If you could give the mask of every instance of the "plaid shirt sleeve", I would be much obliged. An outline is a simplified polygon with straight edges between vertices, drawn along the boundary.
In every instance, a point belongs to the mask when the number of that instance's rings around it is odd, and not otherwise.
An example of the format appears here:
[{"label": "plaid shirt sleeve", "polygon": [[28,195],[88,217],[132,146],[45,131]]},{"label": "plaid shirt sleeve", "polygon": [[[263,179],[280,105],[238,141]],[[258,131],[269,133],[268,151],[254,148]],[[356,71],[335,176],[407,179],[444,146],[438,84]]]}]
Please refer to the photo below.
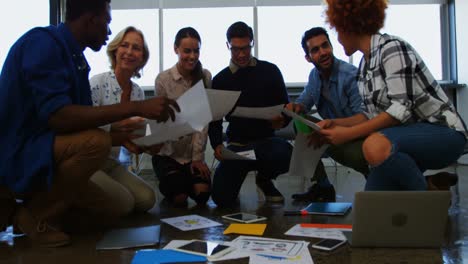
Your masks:
[{"label": "plaid shirt sleeve", "polygon": [[410,45],[401,39],[392,36],[376,34],[372,36],[369,62],[362,61],[360,66],[358,82],[366,107],[366,115],[371,119],[384,111],[402,123],[410,123],[424,121],[443,124],[460,129],[455,110],[445,93],[429,71],[422,59]]}]

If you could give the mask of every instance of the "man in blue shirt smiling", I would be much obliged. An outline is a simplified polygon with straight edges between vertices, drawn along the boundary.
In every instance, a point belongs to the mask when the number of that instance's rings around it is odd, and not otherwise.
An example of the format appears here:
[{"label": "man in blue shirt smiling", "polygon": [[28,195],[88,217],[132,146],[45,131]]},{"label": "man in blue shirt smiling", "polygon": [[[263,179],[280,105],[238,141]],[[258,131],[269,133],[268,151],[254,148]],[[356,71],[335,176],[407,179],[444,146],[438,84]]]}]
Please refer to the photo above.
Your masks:
[{"label": "man in blue shirt smiling", "polygon": [[113,132],[107,133],[97,127],[134,116],[140,116],[165,122],[169,117],[174,118],[173,106],[177,111],[178,107],[174,101],[164,98],[154,98],[149,100],[98,107],[92,107],[88,77],[90,69],[82,51],[88,47],[97,52],[105,44],[110,33],[109,24],[111,20],[110,7],[110,0],[66,0],[66,20],[64,24],[42,28],[35,28],[26,33],[11,47],[0,76],[0,121],[3,127],[0,133],[0,205],[16,206],[10,201],[15,198],[24,198],[23,204],[17,206],[12,214],[11,208],[0,208],[0,232],[8,225],[12,223],[36,243],[50,247],[61,246],[69,243],[69,236],[56,228],[62,224],[66,213],[71,207],[85,210],[96,221],[105,219],[111,220],[115,218],[115,206],[101,190],[89,181],[90,176],[99,168],[107,157],[112,145],[123,145],[134,152],[140,152],[144,150],[131,143],[130,134]]},{"label": "man in blue shirt smiling", "polygon": [[[316,27],[304,32],[301,43],[305,53],[305,59],[316,67],[310,72],[308,83],[301,94],[294,104],[292,103],[286,107],[300,113],[308,112],[314,105],[320,117],[324,119],[331,119],[348,117],[353,116],[365,118],[363,115],[359,115],[363,110],[364,105],[358,90],[356,80],[357,72],[357,68],[352,65],[334,57],[333,50],[328,34],[324,28]],[[306,200],[318,202],[331,202],[335,201],[335,189],[328,180],[323,163],[320,161],[317,166],[315,173],[311,180],[312,185],[307,192],[300,194],[295,194],[291,197],[296,200]],[[329,147],[326,153],[334,159],[344,165],[352,168],[366,175],[368,172],[368,167],[361,150],[362,142],[360,139],[346,144]],[[309,135],[309,144],[316,146],[321,144],[317,133]]]}]

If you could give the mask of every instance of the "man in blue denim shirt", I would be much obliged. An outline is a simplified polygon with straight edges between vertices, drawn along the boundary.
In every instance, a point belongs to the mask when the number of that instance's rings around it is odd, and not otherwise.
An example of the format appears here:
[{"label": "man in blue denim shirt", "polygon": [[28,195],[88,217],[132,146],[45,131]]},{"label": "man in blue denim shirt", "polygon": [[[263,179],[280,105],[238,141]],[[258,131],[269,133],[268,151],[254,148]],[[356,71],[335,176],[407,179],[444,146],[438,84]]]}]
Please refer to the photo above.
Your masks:
[{"label": "man in blue denim shirt", "polygon": [[[112,145],[124,145],[135,152],[141,152],[141,148],[131,142],[131,136],[127,133],[111,131],[107,133],[97,127],[134,116],[141,116],[162,121],[174,116],[174,110],[170,109],[170,105],[178,107],[175,101],[160,97],[143,101],[96,107],[92,106],[88,77],[89,67],[82,51],[88,47],[97,52],[105,44],[110,33],[109,24],[111,20],[110,0],[66,0],[66,22],[57,26],[41,27],[35,28],[26,33],[12,46],[6,59],[0,77],[0,122],[3,127],[0,132],[0,232],[12,224],[37,244],[48,247],[64,246],[70,242],[70,237],[59,229],[63,225],[69,226],[73,220],[69,213],[77,213],[76,224],[80,219],[94,223],[109,223],[116,218],[118,204],[114,202],[97,186],[89,181],[90,176],[101,167],[109,152]],[[23,204],[16,204],[15,198],[22,199]]]},{"label": "man in blue denim shirt", "polygon": [[[325,29],[319,27],[315,27],[305,32],[302,39],[302,46],[304,50],[306,60],[315,66],[309,76],[309,80],[303,91],[294,104],[289,104],[287,107],[297,112],[302,113],[308,112],[314,105],[322,119],[331,119],[348,117],[353,116],[362,112],[363,108],[362,98],[359,94],[356,81],[357,68],[352,65],[334,57],[333,50],[329,37]],[[327,150],[327,154],[340,163],[344,165],[352,168],[366,175],[369,171],[361,150],[362,141],[358,140],[347,144],[332,146]],[[335,190],[329,181],[326,174],[323,163],[320,160],[312,180],[312,185],[307,192],[300,194],[294,194],[292,198],[298,200],[306,200],[322,202],[335,201]],[[320,140],[317,133],[309,135],[309,144],[317,146]]]}]

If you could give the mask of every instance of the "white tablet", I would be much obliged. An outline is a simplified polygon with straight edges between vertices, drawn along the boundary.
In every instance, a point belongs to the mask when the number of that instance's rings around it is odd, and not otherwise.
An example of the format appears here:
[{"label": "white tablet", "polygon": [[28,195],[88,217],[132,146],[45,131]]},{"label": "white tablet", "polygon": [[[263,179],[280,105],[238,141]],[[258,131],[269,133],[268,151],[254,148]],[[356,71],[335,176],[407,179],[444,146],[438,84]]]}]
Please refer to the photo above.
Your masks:
[{"label": "white tablet", "polygon": [[222,218],[226,219],[243,223],[251,223],[266,220],[267,218],[262,216],[252,215],[254,214],[242,213],[241,212],[239,213],[231,214],[222,216]]},{"label": "white tablet", "polygon": [[184,245],[178,247],[173,249],[175,250],[192,254],[200,255],[205,257],[209,260],[213,260],[218,258],[236,249],[235,248],[215,242],[198,240],[193,240],[188,243]]}]

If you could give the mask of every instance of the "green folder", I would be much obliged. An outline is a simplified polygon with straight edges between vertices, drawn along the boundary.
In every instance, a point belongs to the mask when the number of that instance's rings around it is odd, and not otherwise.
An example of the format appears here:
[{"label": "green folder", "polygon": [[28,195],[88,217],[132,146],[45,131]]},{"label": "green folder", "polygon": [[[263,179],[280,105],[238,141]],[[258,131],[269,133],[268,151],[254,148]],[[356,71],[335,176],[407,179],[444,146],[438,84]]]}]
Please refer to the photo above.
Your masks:
[{"label": "green folder", "polygon": [[306,134],[308,134],[312,132],[312,129],[310,127],[299,120],[298,119],[294,119],[293,121],[297,131]]}]

